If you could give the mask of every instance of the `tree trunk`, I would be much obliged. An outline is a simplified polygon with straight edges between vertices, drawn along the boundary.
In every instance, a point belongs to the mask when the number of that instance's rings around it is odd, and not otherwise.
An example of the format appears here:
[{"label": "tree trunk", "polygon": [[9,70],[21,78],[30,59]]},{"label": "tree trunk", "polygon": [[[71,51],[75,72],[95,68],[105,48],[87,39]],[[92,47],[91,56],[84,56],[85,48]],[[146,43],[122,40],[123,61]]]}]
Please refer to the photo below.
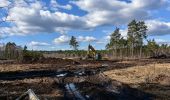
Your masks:
[{"label": "tree trunk", "polygon": [[134,58],[134,44],[132,42],[131,53],[131,58]]},{"label": "tree trunk", "polygon": [[142,57],[142,46],[140,46],[140,60]]}]

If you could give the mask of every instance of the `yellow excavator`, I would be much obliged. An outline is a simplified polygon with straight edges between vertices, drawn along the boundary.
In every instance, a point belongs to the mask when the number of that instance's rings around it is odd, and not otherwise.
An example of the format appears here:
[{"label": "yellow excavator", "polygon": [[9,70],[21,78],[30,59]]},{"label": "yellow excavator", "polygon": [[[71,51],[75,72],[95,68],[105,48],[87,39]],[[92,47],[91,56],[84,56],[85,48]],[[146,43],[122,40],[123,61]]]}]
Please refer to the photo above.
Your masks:
[{"label": "yellow excavator", "polygon": [[93,46],[89,44],[87,54],[87,59],[97,60],[101,60],[102,58],[101,54],[96,52],[96,51]]}]

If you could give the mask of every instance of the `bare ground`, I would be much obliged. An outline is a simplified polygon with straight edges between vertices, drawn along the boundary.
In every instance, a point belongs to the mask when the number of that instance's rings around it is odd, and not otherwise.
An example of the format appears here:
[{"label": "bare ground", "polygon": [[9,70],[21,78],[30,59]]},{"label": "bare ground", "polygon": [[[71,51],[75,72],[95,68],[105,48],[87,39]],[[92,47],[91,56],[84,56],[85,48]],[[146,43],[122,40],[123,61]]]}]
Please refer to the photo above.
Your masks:
[{"label": "bare ground", "polygon": [[[103,61],[89,61],[83,60],[85,61],[66,60],[58,59],[60,60],[53,59],[52,60],[46,61],[40,61],[36,63],[27,63],[23,64],[17,63],[13,64],[7,63],[9,64],[0,64],[0,74],[5,73],[9,74],[15,72],[23,72],[47,70],[77,70],[81,69],[94,70],[103,69],[101,70],[105,72],[103,73],[109,77],[107,78],[113,79],[111,80],[116,80],[124,84],[126,84],[133,88],[139,89],[141,91],[151,94],[155,95],[155,100],[169,100],[170,96],[170,59],[163,59],[157,60],[153,59],[131,60],[125,60]],[[5,100],[12,100],[17,97],[31,88],[42,100],[44,99],[44,97],[51,99],[49,100],[58,99],[63,99],[63,91],[58,84],[55,78],[49,77],[38,77],[36,78],[31,78],[27,79],[17,80],[8,81],[0,80],[0,86],[1,86],[0,90],[1,94],[0,95],[0,99]],[[100,80],[102,78],[97,79],[96,77],[91,76],[87,78],[89,79],[90,84],[98,84],[94,82],[98,82],[101,83]],[[72,82],[77,80],[73,77],[74,78],[69,78],[67,81]],[[83,79],[79,79],[78,81],[82,80]]]},{"label": "bare ground", "polygon": [[121,69],[111,70],[105,72],[103,73],[109,77],[109,78],[120,81],[121,82],[127,84],[132,87],[137,88],[148,93],[154,94],[157,97],[154,99],[165,100],[169,100],[170,98],[170,63],[152,63],[154,64],[149,64],[142,66],[138,65],[133,67]]},{"label": "bare ground", "polygon": [[1,81],[0,84],[1,88],[0,89],[0,99],[3,100],[13,100],[15,99],[25,92],[29,89],[32,89],[39,98],[43,100],[46,98],[49,98],[50,100],[56,98],[54,99],[59,99],[63,97],[63,93],[58,87],[55,82],[53,78],[45,77],[43,78],[26,79],[21,80],[7,81]]}]

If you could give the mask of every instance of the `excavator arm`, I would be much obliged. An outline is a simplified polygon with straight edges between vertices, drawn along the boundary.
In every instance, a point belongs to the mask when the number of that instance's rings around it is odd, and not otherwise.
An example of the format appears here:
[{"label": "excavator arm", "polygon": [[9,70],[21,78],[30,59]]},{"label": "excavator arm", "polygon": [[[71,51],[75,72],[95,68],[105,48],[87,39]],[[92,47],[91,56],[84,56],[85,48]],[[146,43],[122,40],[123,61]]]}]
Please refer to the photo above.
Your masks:
[{"label": "excavator arm", "polygon": [[93,47],[93,46],[89,44],[88,49],[88,53],[87,51],[88,56],[93,57],[91,58],[95,58],[96,52],[96,51]]},{"label": "excavator arm", "polygon": [[97,53],[93,46],[89,44],[87,53],[87,57],[88,59],[91,58],[94,60],[95,59],[96,60],[100,60],[101,59],[101,55],[98,53],[97,55]]}]

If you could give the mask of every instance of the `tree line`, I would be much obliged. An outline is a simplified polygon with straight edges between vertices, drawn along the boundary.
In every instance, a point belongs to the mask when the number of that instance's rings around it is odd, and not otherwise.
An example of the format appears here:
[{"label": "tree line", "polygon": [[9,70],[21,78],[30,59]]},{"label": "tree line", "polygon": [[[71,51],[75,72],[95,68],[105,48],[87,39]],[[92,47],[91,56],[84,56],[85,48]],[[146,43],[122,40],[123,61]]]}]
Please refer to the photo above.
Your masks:
[{"label": "tree line", "polygon": [[[150,57],[157,57],[165,55],[163,56],[168,56],[170,52],[170,46],[167,44],[157,44],[155,40],[153,39],[151,40],[147,39],[147,33],[148,29],[144,21],[139,21],[133,20],[128,24],[127,37],[123,37],[120,32],[120,29],[118,28],[117,27],[111,35],[110,36],[110,40],[108,44],[107,42],[106,49],[109,50],[111,53],[112,51],[113,56],[119,58],[121,57],[122,58],[126,57],[131,58],[140,58],[145,57],[143,58]],[[144,44],[144,41],[146,41],[148,42]]]},{"label": "tree line", "polygon": [[0,59],[3,60],[1,59],[8,60],[16,60],[20,62],[23,62],[27,60],[29,61],[32,60],[37,60],[43,57],[43,54],[38,51],[28,50],[27,51],[27,46],[22,47],[17,45],[13,42],[8,42],[8,43],[0,48]]},{"label": "tree line", "polygon": [[[99,53],[103,55],[101,56],[108,56],[114,58],[138,58],[157,57],[166,57],[170,55],[170,46],[167,44],[159,44],[153,39],[148,39],[147,33],[148,29],[144,21],[140,21],[132,20],[128,25],[127,36],[125,37],[123,37],[119,28],[117,27],[114,31],[110,36],[110,40],[109,41],[106,45],[106,49],[104,50],[95,50]],[[75,37],[73,36],[72,36],[69,43],[70,47],[74,49],[72,50],[67,50],[61,51],[63,50],[53,51],[35,51],[27,50],[27,48],[26,46],[22,48],[23,47],[18,46],[13,42],[8,42],[5,46],[1,47],[0,54],[0,59],[15,59],[22,60],[26,58],[33,59],[31,58],[39,59],[37,58],[44,56],[41,54],[46,53],[46,54],[51,53],[55,53],[64,54],[69,57],[70,56],[82,56],[82,57],[86,56],[87,52],[86,50],[78,50],[79,44]],[[145,43],[143,42],[146,41]]]},{"label": "tree line", "polygon": [[[110,55],[110,57],[115,58],[143,58],[152,57],[169,56],[170,54],[170,46],[167,44],[159,44],[153,39],[148,39],[148,35],[147,34],[148,28],[144,21],[142,21],[132,20],[127,26],[127,36],[125,37],[123,37],[120,31],[120,28],[117,27],[114,31],[110,36],[110,40],[109,41],[106,45],[106,50],[97,50],[97,52],[99,52],[103,54],[104,55]],[[68,55],[74,54],[75,55],[85,55],[86,53],[85,49],[84,51],[78,50],[79,44],[77,40],[76,41],[76,37],[72,36],[69,43],[70,47],[74,49],[72,50],[61,51],[64,53]],[[145,43],[143,42],[146,41]],[[60,53],[62,52],[57,52]]]}]

